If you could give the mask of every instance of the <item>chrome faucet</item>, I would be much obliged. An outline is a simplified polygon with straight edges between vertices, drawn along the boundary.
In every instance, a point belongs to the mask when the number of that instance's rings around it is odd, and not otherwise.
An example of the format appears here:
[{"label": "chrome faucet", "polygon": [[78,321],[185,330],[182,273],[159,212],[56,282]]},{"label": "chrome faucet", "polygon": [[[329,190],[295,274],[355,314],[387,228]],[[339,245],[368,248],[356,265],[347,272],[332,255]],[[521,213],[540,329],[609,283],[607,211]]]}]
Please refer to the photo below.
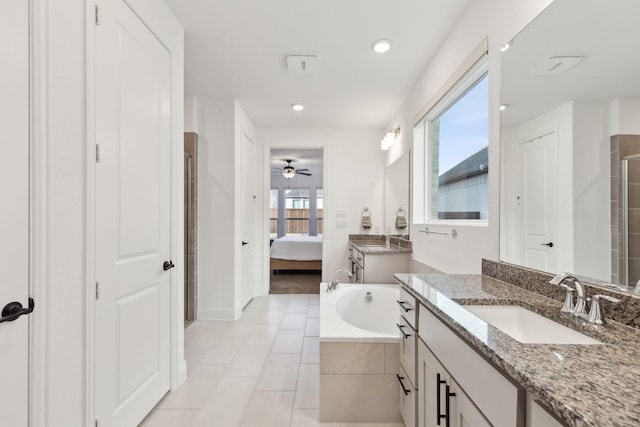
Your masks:
[{"label": "chrome faucet", "polygon": [[[566,273],[561,273],[552,278],[548,283],[565,287],[568,291],[567,296],[565,299],[565,303],[561,311],[564,312],[570,312],[575,316],[581,317],[587,319],[588,317],[586,311],[586,301],[584,287],[578,278],[571,274],[564,272]],[[574,284],[577,295],[577,299],[575,305],[572,304],[572,296],[571,294],[573,290],[562,282],[567,280],[572,280]]]},{"label": "chrome faucet", "polygon": [[354,276],[353,275],[349,270],[344,267],[339,267],[341,268],[336,269],[333,275],[332,282],[329,284],[327,284],[326,292],[329,292],[338,288],[339,281],[336,277],[339,272],[343,272],[347,274],[349,278],[350,277]]}]

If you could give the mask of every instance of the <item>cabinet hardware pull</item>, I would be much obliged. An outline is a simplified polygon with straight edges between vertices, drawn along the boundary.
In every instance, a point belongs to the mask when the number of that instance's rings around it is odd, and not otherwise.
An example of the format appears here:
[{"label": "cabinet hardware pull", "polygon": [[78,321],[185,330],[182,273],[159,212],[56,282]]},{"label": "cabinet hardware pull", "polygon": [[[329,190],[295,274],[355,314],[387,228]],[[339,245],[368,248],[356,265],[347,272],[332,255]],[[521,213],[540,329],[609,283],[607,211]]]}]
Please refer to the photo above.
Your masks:
[{"label": "cabinet hardware pull", "polygon": [[404,385],[402,379],[403,381],[404,377],[402,377],[398,374],[396,374],[396,376],[405,395],[405,396],[410,395],[408,394],[412,391],[410,389],[406,389]]},{"label": "cabinet hardware pull", "polygon": [[405,333],[403,328],[407,327],[405,325],[401,325],[397,323],[396,325],[400,331],[404,338],[405,339],[411,337],[411,334],[409,334]]},{"label": "cabinet hardware pull", "polygon": [[450,392],[450,386],[446,384],[445,388],[446,392],[446,403],[445,401],[446,408],[446,422],[445,427],[450,427],[450,397],[454,397],[457,395],[454,393]]},{"label": "cabinet hardware pull", "polygon": [[441,376],[439,372],[437,375],[436,389],[437,411],[436,410],[437,425],[441,425],[439,421],[443,418],[446,418],[446,413],[445,415],[441,414],[440,410],[441,408],[441,385],[446,383],[446,381],[445,380],[441,380]]},{"label": "cabinet hardware pull", "polygon": [[408,311],[414,310],[410,307],[406,307],[406,302],[398,300],[395,301],[401,306],[401,308],[406,312],[410,312]]}]

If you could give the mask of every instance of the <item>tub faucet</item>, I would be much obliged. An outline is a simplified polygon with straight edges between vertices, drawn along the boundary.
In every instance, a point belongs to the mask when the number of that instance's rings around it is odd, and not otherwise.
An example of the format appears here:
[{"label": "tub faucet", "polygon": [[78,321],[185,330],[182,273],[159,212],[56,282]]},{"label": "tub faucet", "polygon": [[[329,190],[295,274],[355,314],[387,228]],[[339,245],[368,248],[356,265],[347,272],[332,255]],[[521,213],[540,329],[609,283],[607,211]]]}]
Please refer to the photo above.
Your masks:
[{"label": "tub faucet", "polygon": [[[561,273],[552,278],[548,283],[565,287],[568,291],[567,299],[565,300],[565,304],[562,310],[564,312],[571,312],[575,316],[581,317],[586,319],[588,317],[586,311],[586,301],[584,287],[578,278],[571,274],[564,272],[566,273]],[[574,284],[577,295],[576,303],[571,307],[572,300],[571,293],[572,289],[563,283],[565,280],[572,280]]]},{"label": "tub faucet", "polygon": [[349,270],[344,267],[339,267],[341,268],[336,269],[333,275],[333,278],[331,283],[327,285],[327,287],[326,291],[329,292],[338,288],[339,281],[336,277],[339,272],[343,272],[347,274],[349,278],[350,277],[354,276],[353,275]]}]

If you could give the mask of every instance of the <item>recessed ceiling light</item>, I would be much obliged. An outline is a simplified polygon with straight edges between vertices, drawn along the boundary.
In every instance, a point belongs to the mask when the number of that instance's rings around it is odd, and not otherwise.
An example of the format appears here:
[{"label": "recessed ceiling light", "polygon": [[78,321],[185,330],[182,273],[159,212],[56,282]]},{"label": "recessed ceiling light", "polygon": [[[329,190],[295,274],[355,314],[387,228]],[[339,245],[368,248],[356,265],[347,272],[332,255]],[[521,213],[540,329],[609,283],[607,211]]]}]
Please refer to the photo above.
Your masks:
[{"label": "recessed ceiling light", "polygon": [[304,110],[304,106],[301,104],[295,103],[297,104],[292,104],[291,107],[294,111],[299,111],[297,112]]},{"label": "recessed ceiling light", "polygon": [[386,39],[376,40],[372,45],[372,50],[377,53],[384,53],[390,50],[391,46],[391,41]]}]

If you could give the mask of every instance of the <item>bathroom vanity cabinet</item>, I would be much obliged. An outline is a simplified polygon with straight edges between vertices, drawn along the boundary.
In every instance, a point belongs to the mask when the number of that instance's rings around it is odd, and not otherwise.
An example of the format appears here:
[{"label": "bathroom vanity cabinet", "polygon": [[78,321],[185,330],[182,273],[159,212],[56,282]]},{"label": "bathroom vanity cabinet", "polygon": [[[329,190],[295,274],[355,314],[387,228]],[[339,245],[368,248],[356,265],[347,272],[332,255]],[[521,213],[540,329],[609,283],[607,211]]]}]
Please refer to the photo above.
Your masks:
[{"label": "bathroom vanity cabinet", "polygon": [[353,276],[352,283],[387,284],[395,283],[393,275],[397,273],[405,273],[410,271],[411,251],[402,252],[380,249],[384,246],[377,246],[373,249],[359,248],[351,244],[349,248],[349,260]]},{"label": "bathroom vanity cabinet", "polygon": [[397,326],[400,330],[401,334],[401,339],[399,345],[399,358],[400,364],[397,375],[399,391],[398,390],[399,398],[400,412],[406,427],[415,427],[416,423],[417,388],[416,367],[416,361],[418,336],[417,331],[418,304],[415,298],[405,290],[401,288],[398,300],[397,301],[399,309],[399,320]]},{"label": "bathroom vanity cabinet", "polygon": [[525,427],[524,413],[526,393],[504,377],[454,333],[428,309],[403,288],[398,301],[399,309],[398,327],[401,331],[398,379],[400,402],[400,411],[407,427],[420,427],[443,426],[460,427],[471,425],[475,427],[496,426],[506,426]]},{"label": "bathroom vanity cabinet", "polygon": [[524,407],[525,393],[523,389],[515,386],[472,349],[424,306],[420,303],[418,317],[418,425],[421,427],[437,425],[437,419],[445,420],[445,426],[460,427],[467,425],[480,426],[524,426]]}]

